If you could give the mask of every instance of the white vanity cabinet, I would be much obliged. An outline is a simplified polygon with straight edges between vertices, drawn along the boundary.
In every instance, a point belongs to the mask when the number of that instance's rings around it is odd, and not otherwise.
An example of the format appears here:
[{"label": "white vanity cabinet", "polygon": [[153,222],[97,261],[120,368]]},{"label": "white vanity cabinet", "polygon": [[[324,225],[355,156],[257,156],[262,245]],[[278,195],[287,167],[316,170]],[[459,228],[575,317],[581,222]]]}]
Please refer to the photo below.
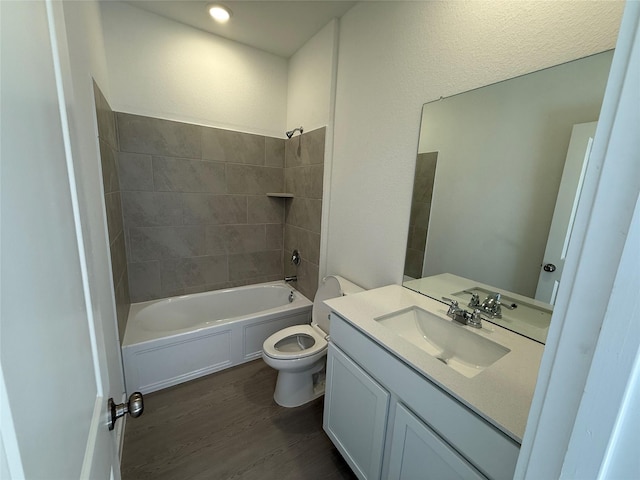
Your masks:
[{"label": "white vanity cabinet", "polygon": [[519,451],[519,444],[412,368],[361,332],[337,314],[331,313],[331,336],[327,364],[327,378],[323,425],[326,432],[360,479],[481,479],[486,478],[500,480],[512,479]]},{"label": "white vanity cabinet", "polygon": [[331,383],[331,388],[326,390],[323,428],[359,478],[371,480],[380,478],[385,432],[389,402],[389,393],[343,353],[331,344],[327,362],[327,377]]}]

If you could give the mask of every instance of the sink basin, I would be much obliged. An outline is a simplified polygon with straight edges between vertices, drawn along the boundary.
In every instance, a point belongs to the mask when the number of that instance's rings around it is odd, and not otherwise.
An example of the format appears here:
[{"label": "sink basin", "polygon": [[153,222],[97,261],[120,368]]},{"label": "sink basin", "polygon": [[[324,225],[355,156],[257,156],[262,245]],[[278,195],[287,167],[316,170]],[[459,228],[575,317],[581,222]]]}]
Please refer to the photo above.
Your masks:
[{"label": "sink basin", "polygon": [[469,330],[463,326],[428,312],[418,307],[414,306],[376,318],[376,321],[456,371],[469,378],[473,377],[511,351],[507,348]]}]

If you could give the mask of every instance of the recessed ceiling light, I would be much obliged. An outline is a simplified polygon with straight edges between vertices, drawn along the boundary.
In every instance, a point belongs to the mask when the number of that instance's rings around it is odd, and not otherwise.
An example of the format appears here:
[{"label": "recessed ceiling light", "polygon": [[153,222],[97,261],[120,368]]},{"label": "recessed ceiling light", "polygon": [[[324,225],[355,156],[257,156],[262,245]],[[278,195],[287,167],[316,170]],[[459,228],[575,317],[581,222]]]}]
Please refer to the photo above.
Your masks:
[{"label": "recessed ceiling light", "polygon": [[210,15],[215,20],[220,23],[224,23],[228,21],[231,16],[231,12],[228,7],[220,4],[212,4],[207,7]]}]

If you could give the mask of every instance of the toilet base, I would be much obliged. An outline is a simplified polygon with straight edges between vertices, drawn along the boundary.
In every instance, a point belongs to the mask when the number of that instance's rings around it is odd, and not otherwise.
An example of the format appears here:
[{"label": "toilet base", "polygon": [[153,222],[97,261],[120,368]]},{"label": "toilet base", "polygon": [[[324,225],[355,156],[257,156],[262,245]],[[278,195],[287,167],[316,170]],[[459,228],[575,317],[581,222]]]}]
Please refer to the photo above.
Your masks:
[{"label": "toilet base", "polygon": [[275,402],[280,406],[290,408],[301,406],[323,395],[325,390],[325,359],[323,359],[311,368],[302,372],[291,372],[280,370],[278,374],[275,391],[273,397]]}]

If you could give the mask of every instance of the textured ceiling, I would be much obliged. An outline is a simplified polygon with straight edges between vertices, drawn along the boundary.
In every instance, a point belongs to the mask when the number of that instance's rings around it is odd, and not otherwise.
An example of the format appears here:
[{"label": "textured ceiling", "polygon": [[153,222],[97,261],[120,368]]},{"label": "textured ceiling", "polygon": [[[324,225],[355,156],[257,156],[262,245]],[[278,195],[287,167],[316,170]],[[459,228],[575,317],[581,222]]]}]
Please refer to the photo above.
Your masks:
[{"label": "textured ceiling", "polygon": [[206,6],[215,1],[198,1],[182,0],[164,1],[142,0],[125,2],[136,7],[211,33],[287,58],[293,54],[334,17],[339,18],[357,2],[350,1],[220,1],[232,10],[232,17],[227,24],[218,24],[209,17]]}]

